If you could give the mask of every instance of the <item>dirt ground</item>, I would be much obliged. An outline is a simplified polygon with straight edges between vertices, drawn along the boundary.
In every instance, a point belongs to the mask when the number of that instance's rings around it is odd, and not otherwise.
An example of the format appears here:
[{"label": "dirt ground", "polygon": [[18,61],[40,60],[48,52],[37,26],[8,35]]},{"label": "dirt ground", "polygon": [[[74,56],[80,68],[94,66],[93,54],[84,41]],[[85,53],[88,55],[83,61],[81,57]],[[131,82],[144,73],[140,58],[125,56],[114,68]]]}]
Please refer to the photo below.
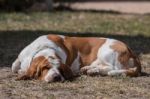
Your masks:
[{"label": "dirt ground", "polygon": [[[150,95],[149,90],[150,92],[150,77],[148,76],[143,76],[134,78],[124,77],[99,77],[101,76],[93,77],[85,76],[83,75],[70,82],[68,81],[62,83],[62,82],[47,83],[35,80],[31,81],[15,81],[16,75],[11,72],[11,68],[9,67],[1,67],[0,70],[0,99],[50,99],[71,99],[69,98],[76,99],[149,99]],[[149,55],[141,55],[141,56],[143,71],[147,73],[150,73],[150,69],[149,65],[150,63],[150,59]]]},{"label": "dirt ground", "polygon": [[[149,90],[150,92],[150,77],[146,76],[139,77],[133,78],[125,77],[91,77],[82,75],[82,76],[77,78],[73,81],[69,82],[67,81],[62,83],[60,82],[56,82],[47,84],[47,83],[39,81],[34,80],[32,81],[15,81],[16,75],[11,73],[11,69],[8,67],[3,67],[1,68],[0,69],[0,95],[0,99],[50,99],[68,99],[72,98],[73,99],[149,99],[150,95]],[[150,71],[150,67],[148,66],[150,58],[144,55],[142,55],[142,62],[145,73]]]},{"label": "dirt ground", "polygon": [[[0,42],[2,43],[1,46],[3,46],[5,50],[1,49],[1,53],[3,50],[3,53],[7,53],[8,56],[2,57],[5,58],[0,60],[2,60],[4,64],[8,64],[7,67],[3,65],[3,67],[1,64],[0,71],[0,99],[53,99],[71,99],[69,98],[76,99],[149,99],[150,95],[149,90],[150,92],[150,77],[147,75],[139,77],[135,77],[131,78],[127,77],[99,77],[101,76],[93,77],[85,76],[83,75],[79,77],[72,81],[59,82],[49,83],[49,84],[44,82],[35,80],[29,81],[15,81],[16,75],[11,72],[11,64],[13,61],[17,56],[19,52],[25,45],[29,44],[32,40],[36,38],[35,34],[25,35],[27,34],[21,35],[17,34],[13,35],[9,38],[7,33],[4,34],[6,35],[1,36]],[[148,46],[144,47],[145,46],[141,47],[140,46],[145,44],[146,45],[150,42],[150,38],[138,37],[123,37],[119,36],[118,39],[119,38],[123,40],[135,49],[133,50],[137,53],[143,51],[143,53],[139,53],[140,59],[142,63],[143,71],[144,72],[148,74],[150,73],[150,59],[149,48]],[[9,46],[6,46],[6,43],[3,42],[4,38],[5,40]],[[135,46],[132,46],[136,44],[139,44]],[[17,49],[15,46],[13,45],[17,45]],[[117,38],[117,37],[114,36],[114,38]]]}]

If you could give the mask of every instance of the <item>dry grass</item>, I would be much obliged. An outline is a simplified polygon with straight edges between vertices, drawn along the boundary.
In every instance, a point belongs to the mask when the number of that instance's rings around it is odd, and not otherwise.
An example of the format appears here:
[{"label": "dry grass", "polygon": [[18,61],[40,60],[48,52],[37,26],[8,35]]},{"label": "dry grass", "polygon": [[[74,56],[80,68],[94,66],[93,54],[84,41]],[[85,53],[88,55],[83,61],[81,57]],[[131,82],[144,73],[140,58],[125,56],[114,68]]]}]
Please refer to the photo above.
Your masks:
[{"label": "dry grass", "polygon": [[143,76],[134,78],[124,77],[91,77],[83,75],[70,82],[67,81],[62,83],[58,82],[48,84],[44,82],[34,80],[32,81],[15,81],[16,74],[11,73],[11,64],[17,56],[20,51],[23,48],[37,37],[44,34],[50,33],[70,35],[91,36],[102,36],[111,37],[122,40],[130,46],[140,57],[142,63],[143,71],[150,74],[150,45],[150,15],[133,15],[111,14],[107,14],[88,12],[57,12],[53,13],[32,13],[28,14],[18,13],[1,13],[0,16],[0,64],[1,62],[0,69],[0,99],[42,99],[40,98],[47,99],[63,99],[61,98],[68,99],[103,99],[149,99],[150,95],[150,78],[147,76]]}]

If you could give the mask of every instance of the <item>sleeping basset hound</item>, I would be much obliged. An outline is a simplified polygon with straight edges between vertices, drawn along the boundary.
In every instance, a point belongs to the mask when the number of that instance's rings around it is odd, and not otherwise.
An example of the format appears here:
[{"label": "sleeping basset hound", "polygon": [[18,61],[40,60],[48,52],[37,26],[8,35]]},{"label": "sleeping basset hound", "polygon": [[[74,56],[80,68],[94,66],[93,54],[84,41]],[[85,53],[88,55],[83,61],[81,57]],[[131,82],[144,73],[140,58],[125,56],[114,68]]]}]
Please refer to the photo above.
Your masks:
[{"label": "sleeping basset hound", "polygon": [[139,76],[141,73],[141,64],[139,59],[132,51],[127,45],[120,41],[113,39],[106,38],[86,37],[71,37],[59,35],[43,35],[45,36],[41,36],[34,41],[22,50],[18,57],[14,62],[12,65],[12,70],[14,73],[18,73],[20,76],[16,79],[20,80],[31,79],[36,79],[43,80],[47,82],[62,81],[71,79],[78,75],[83,74],[91,75],[114,76],[118,75],[133,76]]}]

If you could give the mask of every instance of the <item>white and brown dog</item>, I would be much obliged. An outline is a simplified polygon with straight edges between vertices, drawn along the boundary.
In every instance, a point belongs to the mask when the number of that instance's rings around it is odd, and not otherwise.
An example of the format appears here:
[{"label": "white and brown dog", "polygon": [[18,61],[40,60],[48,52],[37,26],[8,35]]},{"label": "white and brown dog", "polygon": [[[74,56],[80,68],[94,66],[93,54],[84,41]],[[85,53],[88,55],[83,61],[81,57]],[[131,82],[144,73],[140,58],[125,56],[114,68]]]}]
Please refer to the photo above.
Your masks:
[{"label": "white and brown dog", "polygon": [[134,55],[130,48],[125,44],[124,43],[117,40],[105,38],[85,37],[71,37],[56,35],[45,35],[38,38],[25,48],[22,50],[18,57],[15,61],[12,66],[12,71],[21,75],[18,79],[38,79],[43,80],[47,82],[60,81],[73,78],[75,76],[80,74],[81,73],[89,75],[105,75],[112,76],[119,75],[134,76],[138,76],[141,72],[141,65],[138,57]]}]

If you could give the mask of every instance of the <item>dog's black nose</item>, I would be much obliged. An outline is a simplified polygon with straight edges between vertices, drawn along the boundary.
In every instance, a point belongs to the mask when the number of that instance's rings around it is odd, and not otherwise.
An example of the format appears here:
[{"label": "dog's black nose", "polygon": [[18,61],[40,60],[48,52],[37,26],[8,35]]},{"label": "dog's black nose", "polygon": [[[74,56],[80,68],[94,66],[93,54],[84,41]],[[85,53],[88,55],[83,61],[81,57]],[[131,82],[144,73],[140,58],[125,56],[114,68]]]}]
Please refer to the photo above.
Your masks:
[{"label": "dog's black nose", "polygon": [[59,76],[55,76],[54,79],[54,81],[61,81],[61,77]]}]

